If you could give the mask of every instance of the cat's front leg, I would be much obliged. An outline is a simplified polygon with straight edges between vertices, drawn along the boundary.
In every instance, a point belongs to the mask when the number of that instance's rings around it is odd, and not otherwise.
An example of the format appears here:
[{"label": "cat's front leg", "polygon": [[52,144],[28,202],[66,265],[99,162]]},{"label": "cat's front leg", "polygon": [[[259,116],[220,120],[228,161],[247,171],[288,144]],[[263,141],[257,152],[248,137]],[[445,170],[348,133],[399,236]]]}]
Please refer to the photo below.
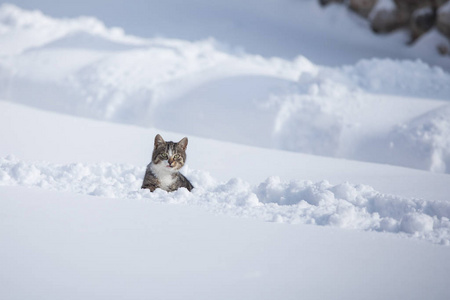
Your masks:
[{"label": "cat's front leg", "polygon": [[157,188],[157,186],[152,184],[150,184],[146,183],[148,184],[143,184],[141,187],[141,189],[149,189],[150,191],[151,192],[155,191]]}]

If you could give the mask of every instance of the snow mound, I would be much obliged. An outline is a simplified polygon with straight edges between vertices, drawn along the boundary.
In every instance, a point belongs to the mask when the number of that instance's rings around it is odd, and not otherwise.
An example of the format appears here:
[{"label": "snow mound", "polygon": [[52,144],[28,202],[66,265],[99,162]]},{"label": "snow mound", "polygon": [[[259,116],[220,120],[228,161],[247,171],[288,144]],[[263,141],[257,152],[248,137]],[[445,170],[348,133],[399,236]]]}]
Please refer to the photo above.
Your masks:
[{"label": "snow mound", "polygon": [[139,189],[146,167],[136,167],[131,165],[106,163],[90,164],[75,163],[71,164],[54,164],[46,162],[28,162],[9,156],[0,159],[0,185],[15,185],[113,198],[134,199],[144,199],[158,202],[199,205],[217,213],[224,213],[235,216],[251,217],[267,221],[297,224],[311,224],[371,231],[389,232],[418,238],[445,245],[450,245],[450,202],[434,202],[418,199],[410,199],[381,193],[366,185],[356,185],[348,183],[333,185],[326,181],[317,182],[305,181],[282,182],[279,177],[271,177],[255,187],[236,177],[224,183],[219,183],[207,173],[197,170],[184,170],[196,188],[190,194],[185,188],[172,193],[158,190],[153,193]]},{"label": "snow mound", "polygon": [[397,126],[390,135],[390,145],[392,150],[392,154],[399,156],[394,158],[398,162],[404,159],[404,165],[409,165],[409,162],[416,162],[418,168],[429,169],[436,172],[449,173],[450,165],[450,105],[439,108],[416,118],[407,123]]},{"label": "snow mound", "polygon": [[344,79],[341,81],[347,84],[349,81],[363,90],[370,93],[397,95],[439,99],[450,100],[450,88],[446,82],[450,79],[449,74],[445,72],[439,67],[432,67],[420,60],[413,61],[405,60],[379,59],[373,59],[369,60],[362,60],[353,66],[345,66],[340,69],[341,75]]},{"label": "snow mound", "polygon": [[124,34],[123,30],[119,28],[107,28],[102,22],[95,18],[91,17],[81,17],[73,19],[56,19],[49,17],[38,11],[30,11],[24,10],[12,4],[5,3],[0,5],[0,42],[2,46],[0,49],[0,55],[10,55],[19,54],[29,49],[42,46],[59,39],[65,39],[66,36],[78,32],[89,32],[95,35],[118,41],[136,44],[142,43],[141,39]]},{"label": "snow mound", "polygon": [[308,72],[302,73],[298,80],[299,90],[300,93],[337,97],[348,96],[356,92],[396,95],[450,100],[448,82],[450,78],[449,74],[438,67],[432,67],[420,60],[402,60],[373,58],[361,60],[354,65],[348,65],[334,68],[317,66],[312,72]]},{"label": "snow mound", "polygon": [[[0,9],[0,98],[44,109],[90,118],[157,128],[186,134],[261,147],[413,167],[438,172],[449,172],[446,146],[449,138],[445,130],[435,134],[436,139],[417,143],[398,127],[441,106],[450,99],[450,74],[437,67],[431,67],[421,61],[382,59],[361,60],[357,64],[333,68],[316,65],[303,56],[290,60],[278,58],[266,58],[231,49],[212,39],[193,42],[165,38],[141,39],[126,35],[121,29],[107,28],[99,21],[93,18],[61,19],[50,18],[37,11],[26,11],[5,3]],[[404,155],[407,146],[430,143],[432,154]]]}]

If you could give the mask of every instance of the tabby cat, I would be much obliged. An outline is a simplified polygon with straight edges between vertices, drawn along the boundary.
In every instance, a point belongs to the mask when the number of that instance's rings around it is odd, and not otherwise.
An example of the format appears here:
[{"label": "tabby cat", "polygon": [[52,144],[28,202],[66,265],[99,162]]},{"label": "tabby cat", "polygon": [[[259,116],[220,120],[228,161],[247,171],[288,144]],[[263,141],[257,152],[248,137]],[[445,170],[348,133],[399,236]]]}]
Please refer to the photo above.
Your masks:
[{"label": "tabby cat", "polygon": [[188,140],[186,136],[177,143],[169,141],[165,142],[161,135],[157,134],[154,143],[154,148],[152,156],[152,161],[148,164],[141,189],[149,189],[152,193],[155,189],[159,188],[169,192],[174,191],[182,187],[186,188],[190,191],[194,188],[187,178],[182,175],[179,171],[183,166],[186,160],[186,151]]}]

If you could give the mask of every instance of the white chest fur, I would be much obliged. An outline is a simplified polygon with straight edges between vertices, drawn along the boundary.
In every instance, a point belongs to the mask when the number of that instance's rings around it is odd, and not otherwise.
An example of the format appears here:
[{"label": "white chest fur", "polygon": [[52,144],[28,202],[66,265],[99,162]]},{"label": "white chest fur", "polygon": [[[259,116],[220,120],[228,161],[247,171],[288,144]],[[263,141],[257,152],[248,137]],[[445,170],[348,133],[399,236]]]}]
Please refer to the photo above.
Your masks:
[{"label": "white chest fur", "polygon": [[175,179],[173,175],[174,174],[174,170],[172,168],[168,168],[166,163],[162,162],[158,164],[155,164],[151,163],[150,168],[152,172],[158,179],[160,183],[162,189],[166,189],[170,186],[175,183]]}]

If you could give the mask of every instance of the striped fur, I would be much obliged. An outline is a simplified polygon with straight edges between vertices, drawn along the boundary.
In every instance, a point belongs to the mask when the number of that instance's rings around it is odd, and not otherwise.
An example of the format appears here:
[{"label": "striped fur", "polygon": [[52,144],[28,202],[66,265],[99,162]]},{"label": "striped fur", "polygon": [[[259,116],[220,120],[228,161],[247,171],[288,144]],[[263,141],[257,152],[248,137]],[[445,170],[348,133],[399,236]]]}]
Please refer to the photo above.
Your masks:
[{"label": "striped fur", "polygon": [[188,142],[187,136],[177,143],[166,141],[158,134],[155,138],[154,144],[154,148],[152,156],[152,160],[148,165],[141,189],[148,189],[152,192],[158,188],[171,192],[183,187],[191,191],[193,187],[189,180],[178,171],[183,167],[186,160],[186,150]]}]

